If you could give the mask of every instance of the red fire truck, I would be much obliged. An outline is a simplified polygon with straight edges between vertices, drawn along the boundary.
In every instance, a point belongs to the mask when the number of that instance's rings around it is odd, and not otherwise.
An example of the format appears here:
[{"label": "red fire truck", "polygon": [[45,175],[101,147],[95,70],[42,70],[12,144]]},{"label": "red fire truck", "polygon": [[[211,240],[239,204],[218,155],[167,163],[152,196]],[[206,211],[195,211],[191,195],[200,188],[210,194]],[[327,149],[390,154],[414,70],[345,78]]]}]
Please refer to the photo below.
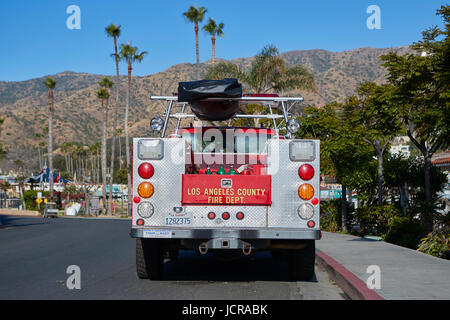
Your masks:
[{"label": "red fire truck", "polygon": [[[189,103],[179,102],[177,96],[151,96],[152,100],[161,102],[165,109],[164,119],[157,116],[151,120],[151,128],[160,132],[160,138],[133,138],[133,158],[132,219],[131,236],[136,238],[136,265],[138,278],[160,279],[163,275],[164,259],[176,256],[179,250],[196,250],[200,255],[210,252],[219,258],[238,257],[251,254],[257,251],[270,250],[273,257],[287,259],[290,277],[294,280],[310,280],[314,275],[315,251],[315,240],[320,239],[319,213],[320,209],[319,187],[320,167],[320,142],[316,140],[293,139],[294,134],[300,129],[300,124],[290,113],[291,108],[303,101],[303,97],[284,97],[261,95],[254,95],[235,98],[219,98],[210,100],[231,100],[240,104],[261,104],[266,111],[258,114],[234,114],[231,119],[266,119],[265,124],[270,123],[270,128],[256,127],[201,126],[195,114],[189,111]],[[175,119],[173,134],[166,136],[170,119]],[[190,119],[194,122],[188,127],[180,128],[182,119]]]}]

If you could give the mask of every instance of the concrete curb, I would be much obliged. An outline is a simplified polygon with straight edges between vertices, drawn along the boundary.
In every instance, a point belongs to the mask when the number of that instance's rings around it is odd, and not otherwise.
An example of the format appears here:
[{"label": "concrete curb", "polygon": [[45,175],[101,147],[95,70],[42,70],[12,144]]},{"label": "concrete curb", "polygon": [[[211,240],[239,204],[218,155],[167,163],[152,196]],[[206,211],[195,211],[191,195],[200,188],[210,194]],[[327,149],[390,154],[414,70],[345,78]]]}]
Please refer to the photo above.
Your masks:
[{"label": "concrete curb", "polygon": [[338,262],[321,251],[316,251],[316,261],[321,267],[325,269],[330,276],[351,300],[384,300],[384,298],[382,297],[373,290],[369,289],[365,283],[355,275]]},{"label": "concrete curb", "polygon": [[105,220],[131,220],[131,217],[127,218],[112,217],[104,216],[93,217],[73,216],[58,216],[58,218],[69,219],[86,219]]}]

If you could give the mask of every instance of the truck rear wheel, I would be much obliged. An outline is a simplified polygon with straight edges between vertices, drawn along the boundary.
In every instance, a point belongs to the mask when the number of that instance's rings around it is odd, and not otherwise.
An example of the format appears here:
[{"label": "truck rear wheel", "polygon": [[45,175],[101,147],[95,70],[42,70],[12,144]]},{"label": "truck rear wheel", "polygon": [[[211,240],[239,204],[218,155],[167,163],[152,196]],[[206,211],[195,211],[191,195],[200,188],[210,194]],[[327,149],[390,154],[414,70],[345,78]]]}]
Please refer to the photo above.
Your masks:
[{"label": "truck rear wheel", "polygon": [[161,240],[157,239],[152,239],[136,238],[136,270],[138,278],[142,279],[146,279],[157,280],[161,279],[163,275],[163,265],[164,259],[163,248]]},{"label": "truck rear wheel", "polygon": [[306,240],[306,246],[304,249],[294,250],[289,250],[288,261],[289,276],[291,280],[298,281],[310,281],[314,277],[315,261],[315,240]]}]

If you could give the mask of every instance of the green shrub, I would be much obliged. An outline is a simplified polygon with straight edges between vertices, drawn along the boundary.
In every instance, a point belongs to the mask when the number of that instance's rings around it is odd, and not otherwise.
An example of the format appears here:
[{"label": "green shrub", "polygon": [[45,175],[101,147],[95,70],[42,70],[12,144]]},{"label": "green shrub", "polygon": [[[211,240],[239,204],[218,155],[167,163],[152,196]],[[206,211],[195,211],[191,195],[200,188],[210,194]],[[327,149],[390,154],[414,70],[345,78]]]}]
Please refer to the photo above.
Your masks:
[{"label": "green shrub", "polygon": [[388,225],[389,229],[387,233],[383,237],[384,241],[405,247],[413,249],[417,249],[421,238],[425,235],[424,229],[420,224],[420,222],[410,217],[395,216],[389,219]]},{"label": "green shrub", "polygon": [[355,218],[360,226],[360,231],[361,235],[377,235],[382,236],[388,233],[389,227],[389,223],[390,219],[394,217],[399,215],[399,210],[393,205],[369,205],[358,208],[356,211]]},{"label": "green shrub", "polygon": [[421,252],[441,258],[450,259],[450,239],[449,232],[448,228],[447,228],[440,231],[436,231],[428,234],[425,238],[421,239],[419,246],[417,250]]},{"label": "green shrub", "polygon": [[[320,207],[320,225],[322,230],[332,232],[338,232],[342,231],[341,199],[335,199],[337,200],[322,201]],[[353,222],[353,211],[354,213],[353,207],[347,205],[347,223],[349,227]]]},{"label": "green shrub", "polygon": [[327,201],[329,202],[324,202],[321,206],[320,225],[322,230],[332,232],[336,232],[341,231],[341,212],[334,207],[334,206],[328,203],[332,201]]},{"label": "green shrub", "polygon": [[[38,205],[36,201],[38,192],[41,192],[43,197],[44,198],[49,196],[49,192],[40,191],[34,190],[27,190],[29,191],[25,191],[23,195],[24,197],[27,210],[38,210]],[[44,209],[45,204],[43,201],[40,205],[40,211],[43,212],[43,207]]]}]

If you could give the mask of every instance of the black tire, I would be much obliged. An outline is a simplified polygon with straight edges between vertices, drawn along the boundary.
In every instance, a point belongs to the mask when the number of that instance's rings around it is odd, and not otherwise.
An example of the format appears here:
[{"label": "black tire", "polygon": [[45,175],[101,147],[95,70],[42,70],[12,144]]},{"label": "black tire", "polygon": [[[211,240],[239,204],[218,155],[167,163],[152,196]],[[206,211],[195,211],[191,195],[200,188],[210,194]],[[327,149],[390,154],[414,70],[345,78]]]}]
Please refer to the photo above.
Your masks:
[{"label": "black tire", "polygon": [[136,270],[138,278],[142,279],[146,279],[157,280],[161,279],[163,275],[163,264],[164,260],[163,247],[161,240],[157,239],[151,239],[138,238],[136,241]]},{"label": "black tire", "polygon": [[305,249],[294,250],[290,250],[289,254],[288,261],[289,276],[291,280],[298,281],[310,281],[314,278],[315,264],[315,240],[307,240]]}]

